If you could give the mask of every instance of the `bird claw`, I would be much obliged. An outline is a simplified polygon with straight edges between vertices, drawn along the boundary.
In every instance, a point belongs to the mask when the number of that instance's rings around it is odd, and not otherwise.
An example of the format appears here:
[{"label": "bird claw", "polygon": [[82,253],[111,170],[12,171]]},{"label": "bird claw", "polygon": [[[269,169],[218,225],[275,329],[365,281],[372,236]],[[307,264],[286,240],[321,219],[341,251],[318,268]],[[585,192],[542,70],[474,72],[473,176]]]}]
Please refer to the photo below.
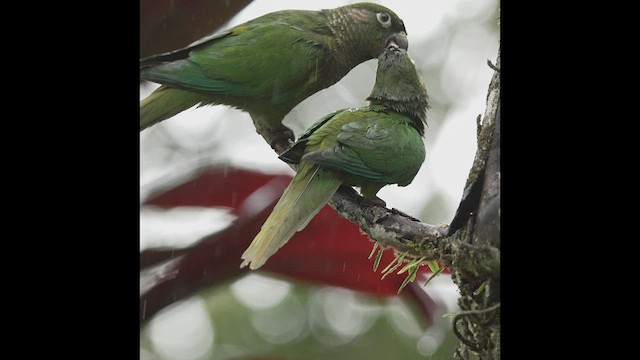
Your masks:
[{"label": "bird claw", "polygon": [[272,148],[279,154],[283,153],[286,150],[291,147],[292,144],[294,144],[294,136],[293,131],[287,128],[287,129],[280,131],[269,131],[269,143]]}]

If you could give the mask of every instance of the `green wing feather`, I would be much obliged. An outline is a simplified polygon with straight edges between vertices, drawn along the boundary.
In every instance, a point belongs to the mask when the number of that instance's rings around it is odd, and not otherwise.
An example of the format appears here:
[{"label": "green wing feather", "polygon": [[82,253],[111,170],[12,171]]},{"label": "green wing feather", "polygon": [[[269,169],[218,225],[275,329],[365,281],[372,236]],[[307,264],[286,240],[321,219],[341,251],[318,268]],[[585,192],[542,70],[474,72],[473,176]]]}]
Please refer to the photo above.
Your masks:
[{"label": "green wing feather", "polygon": [[332,131],[339,127],[334,145],[306,153],[301,160],[347,173],[370,181],[390,184],[397,183],[402,186],[408,185],[416,175],[425,158],[425,150],[422,138],[416,129],[410,125],[411,119],[396,113],[383,111],[379,108],[366,107],[355,111],[344,111],[333,117],[332,121],[319,128],[309,136],[308,142],[312,144],[315,136],[324,137],[323,132]]},{"label": "green wing feather", "polygon": [[309,137],[319,128],[326,123],[331,119],[337,114],[348,109],[341,109],[328,114],[323,117],[315,123],[308,128],[304,133],[300,135],[297,141],[288,149],[279,156],[280,159],[288,163],[293,164],[299,164],[303,155],[304,155],[306,147]]},{"label": "green wing feather", "polygon": [[[333,41],[317,12],[303,11],[273,13],[235,27],[222,33],[206,37],[186,48],[172,53],[146,59],[141,64],[141,78],[178,88],[217,94],[227,94],[233,96],[257,98],[268,98],[274,105],[292,99],[308,84],[318,80],[315,74],[319,74],[326,65],[329,52],[326,44]],[[283,56],[278,49],[286,49],[287,55]],[[286,69],[275,73],[274,69]]]}]

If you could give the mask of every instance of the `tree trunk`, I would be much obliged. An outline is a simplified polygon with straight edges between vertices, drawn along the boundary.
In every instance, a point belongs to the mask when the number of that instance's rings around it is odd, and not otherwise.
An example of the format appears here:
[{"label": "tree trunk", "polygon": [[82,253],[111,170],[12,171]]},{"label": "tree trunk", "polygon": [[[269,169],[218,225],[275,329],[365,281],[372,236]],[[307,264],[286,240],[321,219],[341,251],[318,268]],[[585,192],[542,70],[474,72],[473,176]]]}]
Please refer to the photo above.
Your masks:
[{"label": "tree trunk", "polygon": [[500,359],[500,170],[500,55],[499,51],[494,75],[490,84],[487,99],[487,107],[482,124],[479,124],[478,147],[475,160],[466,185],[462,201],[451,223],[449,235],[458,242],[451,266],[453,280],[458,285],[461,296],[458,302],[462,311],[454,317],[453,328],[461,343],[456,352],[456,357],[462,359]]}]

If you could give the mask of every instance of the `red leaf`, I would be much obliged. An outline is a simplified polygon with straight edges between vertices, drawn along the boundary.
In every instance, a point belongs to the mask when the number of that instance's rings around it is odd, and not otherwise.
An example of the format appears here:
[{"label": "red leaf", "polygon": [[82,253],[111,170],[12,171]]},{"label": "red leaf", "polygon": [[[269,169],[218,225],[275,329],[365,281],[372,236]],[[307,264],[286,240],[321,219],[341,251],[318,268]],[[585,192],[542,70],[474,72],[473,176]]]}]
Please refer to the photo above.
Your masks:
[{"label": "red leaf", "polygon": [[[144,204],[168,207],[184,205],[195,206],[225,206],[234,208],[239,218],[224,230],[206,237],[191,248],[187,249],[174,268],[151,289],[141,296],[141,315],[143,319],[165,306],[200,289],[249,271],[239,268],[241,254],[251,242],[292,177],[284,175],[270,175],[235,169],[211,169],[202,172],[195,178],[148,200]],[[267,261],[263,269],[298,280],[343,287],[379,296],[395,296],[407,274],[396,275],[398,269],[381,280],[381,270],[394,259],[393,249],[385,249],[377,272],[373,272],[374,257],[368,258],[374,243],[356,225],[338,216],[329,206],[325,206],[314,218],[303,231],[296,233],[292,239]],[[426,317],[430,317],[434,305],[430,298],[413,285],[404,289],[403,293],[416,300]],[[141,257],[141,264],[150,262],[161,256],[170,254],[167,250],[159,251],[147,250]],[[256,208],[255,201],[246,201],[250,196],[254,198],[260,194],[260,207]],[[422,266],[418,272],[429,271],[427,266]]]},{"label": "red leaf", "polygon": [[273,175],[232,168],[210,168],[203,170],[192,179],[147,199],[142,205],[153,205],[164,208],[168,208],[180,206],[194,206],[211,207],[220,206],[229,207],[237,210],[247,197],[271,181],[278,183],[275,187],[283,189],[275,195],[277,199],[291,179],[289,175]]},{"label": "red leaf", "polygon": [[140,57],[144,57],[181,48],[202,37],[217,30],[250,3],[252,0],[176,0],[172,1],[140,0]]}]

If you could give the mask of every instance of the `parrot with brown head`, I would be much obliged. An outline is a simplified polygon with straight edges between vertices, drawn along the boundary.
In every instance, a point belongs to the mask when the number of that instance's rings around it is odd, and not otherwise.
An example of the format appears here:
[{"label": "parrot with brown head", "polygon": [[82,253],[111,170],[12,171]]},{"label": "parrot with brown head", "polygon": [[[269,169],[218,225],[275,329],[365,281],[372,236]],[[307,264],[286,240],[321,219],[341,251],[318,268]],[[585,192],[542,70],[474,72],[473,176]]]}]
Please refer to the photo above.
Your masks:
[{"label": "parrot with brown head", "polygon": [[332,86],[360,63],[378,57],[391,41],[404,50],[409,47],[404,23],[393,11],[381,5],[370,3],[356,3],[340,7],[316,11],[300,10],[288,10],[273,12],[223,31],[205,37],[182,49],[153,56],[140,60],[140,78],[162,85],[140,103],[140,131],[195,106],[225,104],[249,113],[257,130],[278,153],[282,153],[294,139],[292,131],[282,124],[283,118],[298,104],[318,91]]}]

